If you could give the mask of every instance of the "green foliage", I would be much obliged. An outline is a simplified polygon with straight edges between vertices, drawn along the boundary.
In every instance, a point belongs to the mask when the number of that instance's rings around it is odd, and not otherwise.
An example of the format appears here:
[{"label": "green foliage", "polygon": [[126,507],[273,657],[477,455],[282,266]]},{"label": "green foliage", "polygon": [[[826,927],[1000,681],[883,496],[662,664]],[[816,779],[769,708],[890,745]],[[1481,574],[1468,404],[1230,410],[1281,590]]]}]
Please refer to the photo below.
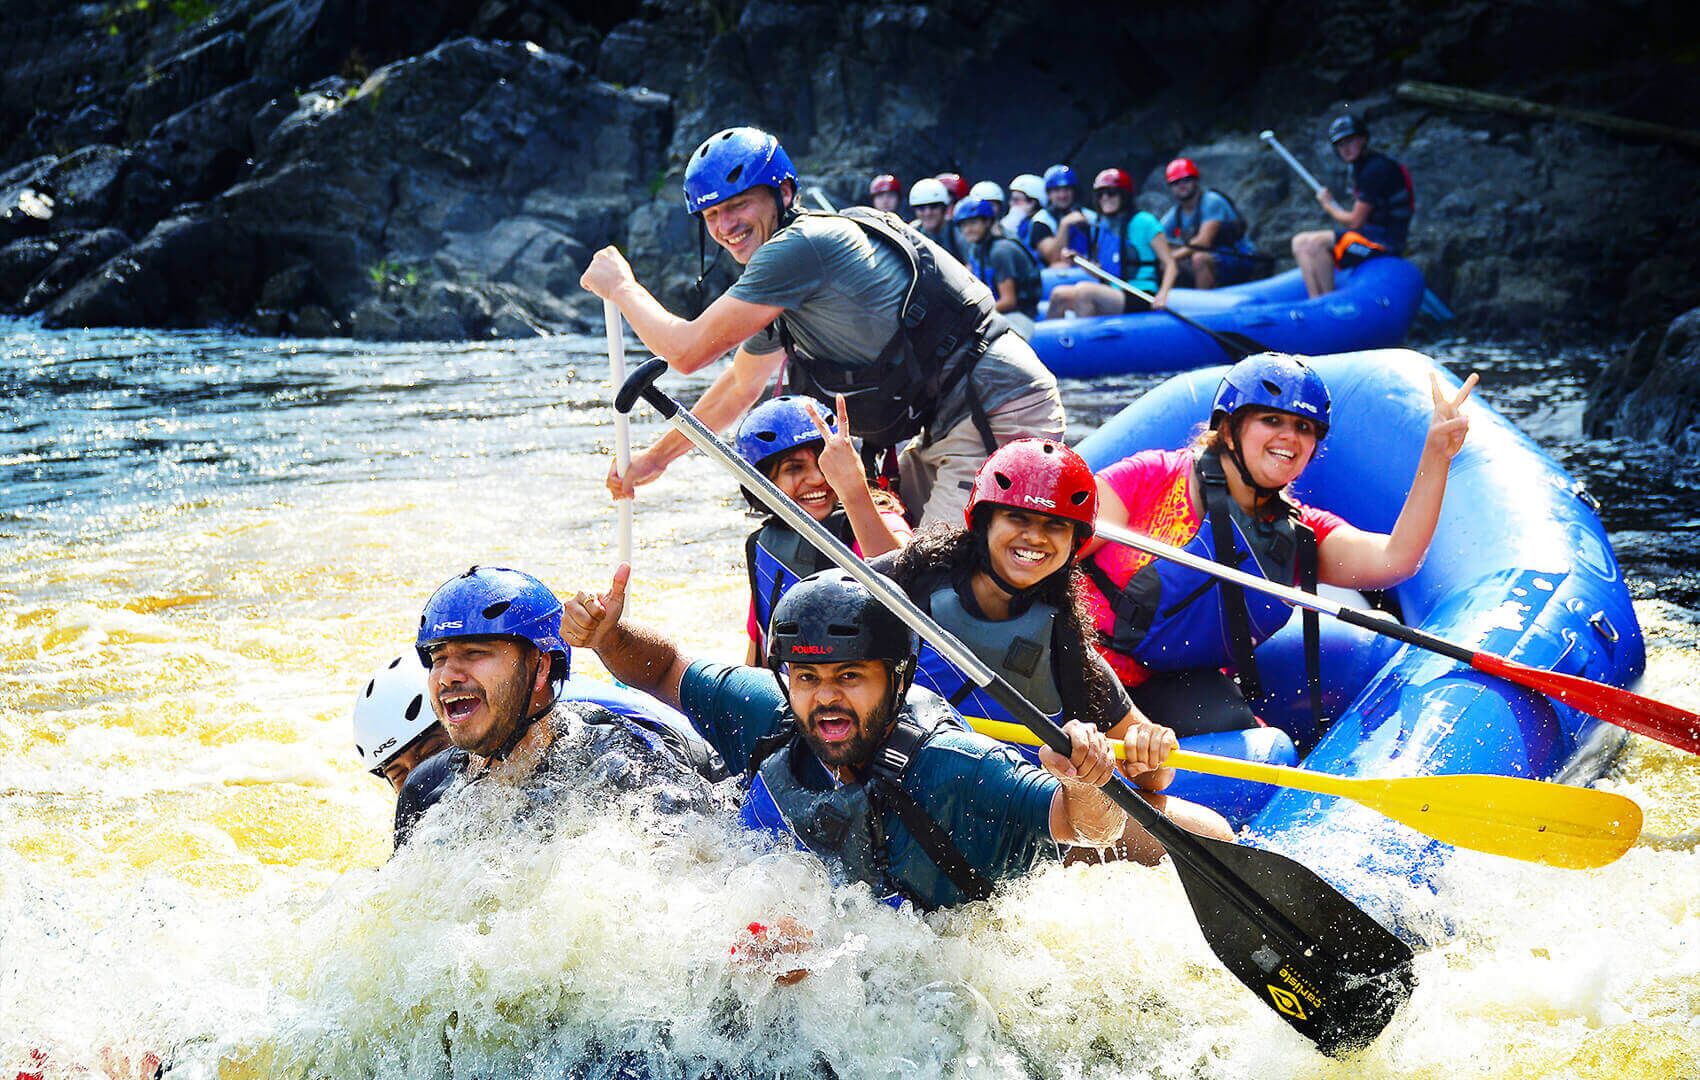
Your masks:
[{"label": "green foliage", "polygon": [[666,183],[668,174],[666,168],[662,167],[651,181],[649,185],[649,194],[652,199],[659,195]]},{"label": "green foliage", "polygon": [[211,0],[168,0],[168,6],[173,15],[184,25],[194,25],[205,21],[217,11],[217,5]]},{"label": "green foliage", "polygon": [[389,292],[417,286],[424,275],[419,267],[402,262],[386,259],[368,267],[367,273],[375,288],[384,292]]}]

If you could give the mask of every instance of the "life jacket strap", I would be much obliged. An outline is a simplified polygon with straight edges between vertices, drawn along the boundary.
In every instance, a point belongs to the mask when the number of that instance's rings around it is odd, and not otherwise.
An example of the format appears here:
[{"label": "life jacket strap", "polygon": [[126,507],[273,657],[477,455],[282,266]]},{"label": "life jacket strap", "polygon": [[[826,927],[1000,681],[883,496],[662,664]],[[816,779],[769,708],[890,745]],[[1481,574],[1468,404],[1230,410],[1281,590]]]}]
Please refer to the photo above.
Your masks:
[{"label": "life jacket strap", "polygon": [[993,884],[969,862],[947,833],[901,785],[902,776],[932,733],[906,717],[900,717],[874,759],[868,793],[877,813],[879,803],[888,803],[923,850],[960,892],[970,900],[984,900],[992,894]]}]

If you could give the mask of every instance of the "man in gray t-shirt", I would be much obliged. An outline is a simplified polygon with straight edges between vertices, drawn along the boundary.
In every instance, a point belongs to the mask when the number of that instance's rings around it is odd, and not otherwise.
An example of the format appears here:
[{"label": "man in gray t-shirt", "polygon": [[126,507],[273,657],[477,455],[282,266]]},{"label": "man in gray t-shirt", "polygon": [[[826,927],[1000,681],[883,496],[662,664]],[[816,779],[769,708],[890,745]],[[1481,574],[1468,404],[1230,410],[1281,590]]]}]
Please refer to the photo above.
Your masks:
[{"label": "man in gray t-shirt", "polygon": [[[615,247],[598,251],[580,281],[587,290],[615,303],[647,346],[681,372],[697,371],[737,346],[732,362],[692,410],[705,424],[720,431],[734,423],[760,396],[787,356],[776,322],[782,314],[798,355],[809,358],[810,369],[842,377],[875,364],[898,329],[899,310],[913,278],[903,255],[847,218],[792,212],[796,177],[789,160],[772,135],[743,127],[718,133],[693,154],[686,172],[687,208],[700,216],[707,233],[745,267],[742,277],[694,321],[673,316],[640,285]],[[910,513],[924,521],[959,521],[977,467],[990,452],[972,414],[971,393],[983,410],[992,439],[997,445],[1030,435],[1061,439],[1065,419],[1054,379],[1020,337],[1006,333],[993,340],[965,378],[955,380],[936,401],[916,399],[925,430],[901,455],[901,488]],[[616,497],[629,497],[636,485],[649,482],[690,447],[684,437],[673,431],[633,458],[624,478],[610,473],[609,485]],[[981,284],[968,280],[966,304],[990,301]],[[952,259],[935,245],[930,249],[935,261]]]}]

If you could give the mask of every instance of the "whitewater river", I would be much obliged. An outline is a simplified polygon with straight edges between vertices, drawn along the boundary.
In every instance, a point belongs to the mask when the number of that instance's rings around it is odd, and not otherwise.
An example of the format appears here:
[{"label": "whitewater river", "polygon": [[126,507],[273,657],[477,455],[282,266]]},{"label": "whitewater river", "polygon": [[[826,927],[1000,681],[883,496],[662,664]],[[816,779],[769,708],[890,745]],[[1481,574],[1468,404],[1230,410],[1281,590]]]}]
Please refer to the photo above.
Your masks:
[{"label": "whitewater river", "polygon": [[[134,332],[44,333],[23,322],[0,325],[0,1076],[137,1075],[144,1052],[166,1056],[172,1077],[549,1077],[609,1074],[621,1050],[640,1049],[654,1075],[682,1074],[704,1059],[729,1063],[725,1074],[1236,1077],[1677,1077],[1700,1073],[1700,767],[1663,746],[1636,739],[1604,783],[1646,807],[1648,839],[1610,868],[1574,873],[1464,853],[1451,861],[1433,903],[1452,933],[1419,956],[1419,991],[1378,1043],[1345,1063],[1322,1059],[1214,962],[1169,868],[1049,869],[987,904],[924,921],[830,886],[807,858],[764,849],[718,820],[656,820],[634,806],[574,803],[552,841],[502,831],[500,799],[475,808],[470,838],[426,837],[387,865],[392,794],[355,761],[348,717],[356,686],[409,642],[422,601],[439,582],[476,562],[525,567],[562,589],[601,586],[611,568],[614,515],[601,487],[612,425],[600,338],[477,345],[380,346]],[[1588,357],[1450,343],[1435,349],[1457,372],[1482,371],[1482,395],[1517,419],[1602,495],[1648,639],[1647,693],[1700,709],[1700,495],[1690,461],[1578,435]],[[703,655],[742,655],[744,517],[733,484],[695,455],[642,493],[632,607]],[[807,980],[787,987],[731,958],[741,926],[785,914],[815,929]],[[1064,388],[1078,437],[1143,384]],[[692,400],[706,380],[671,378],[673,392]],[[634,425],[642,443],[660,432],[649,413]]]}]

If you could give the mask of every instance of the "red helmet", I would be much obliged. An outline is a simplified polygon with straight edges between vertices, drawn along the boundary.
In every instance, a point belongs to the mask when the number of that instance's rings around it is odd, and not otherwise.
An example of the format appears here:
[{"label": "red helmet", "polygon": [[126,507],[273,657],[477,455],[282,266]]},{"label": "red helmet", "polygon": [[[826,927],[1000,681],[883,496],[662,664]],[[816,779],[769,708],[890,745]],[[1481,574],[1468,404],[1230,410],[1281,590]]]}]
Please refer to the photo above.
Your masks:
[{"label": "red helmet", "polygon": [[945,172],[935,176],[945,187],[950,196],[953,203],[965,198],[969,191],[969,184],[960,174],[953,172]]},{"label": "red helmet", "polygon": [[1094,191],[1109,189],[1115,189],[1131,195],[1134,190],[1134,184],[1131,176],[1124,169],[1112,167],[1102,170],[1095,178],[1093,185]]},{"label": "red helmet", "polygon": [[1091,469],[1076,452],[1059,442],[1040,438],[1025,438],[1005,445],[992,454],[978,470],[964,517],[969,529],[974,528],[976,507],[998,505],[1070,520],[1076,524],[1076,552],[1093,536],[1098,494]]},{"label": "red helmet", "polygon": [[1191,159],[1182,157],[1172,160],[1167,166],[1165,172],[1165,182],[1170,183],[1187,178],[1198,178],[1200,174],[1198,167]]},{"label": "red helmet", "polygon": [[870,196],[888,192],[901,192],[899,180],[893,174],[878,174],[870,182],[868,192]]}]

